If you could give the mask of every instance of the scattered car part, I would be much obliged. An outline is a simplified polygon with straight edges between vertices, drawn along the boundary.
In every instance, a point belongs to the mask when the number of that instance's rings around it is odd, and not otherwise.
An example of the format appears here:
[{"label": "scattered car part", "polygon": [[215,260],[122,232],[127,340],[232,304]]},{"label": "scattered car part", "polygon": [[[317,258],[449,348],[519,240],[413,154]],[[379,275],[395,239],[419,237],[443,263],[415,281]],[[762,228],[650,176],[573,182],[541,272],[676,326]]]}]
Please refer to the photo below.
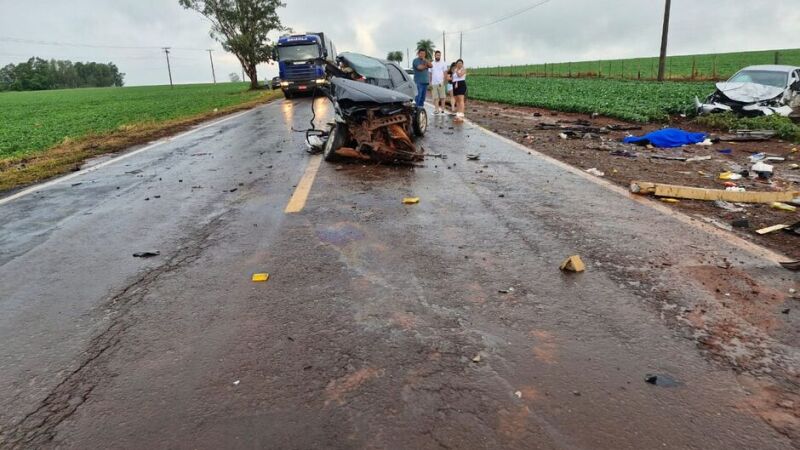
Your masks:
[{"label": "scattered car part", "polygon": [[720,200],[737,203],[757,203],[790,202],[796,197],[800,197],[800,192],[791,191],[783,192],[747,192],[710,189],[680,186],[639,181],[632,181],[630,188],[631,192],[637,194],[653,194],[659,197],[667,197],[687,199],[713,201]]}]

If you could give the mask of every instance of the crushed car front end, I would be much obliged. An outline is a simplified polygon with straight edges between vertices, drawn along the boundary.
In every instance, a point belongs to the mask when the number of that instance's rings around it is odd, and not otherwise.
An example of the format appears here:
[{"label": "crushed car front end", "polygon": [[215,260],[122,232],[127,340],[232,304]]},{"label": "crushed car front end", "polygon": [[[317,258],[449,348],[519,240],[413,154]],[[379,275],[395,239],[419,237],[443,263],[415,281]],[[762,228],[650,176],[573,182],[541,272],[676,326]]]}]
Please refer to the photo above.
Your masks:
[{"label": "crushed car front end", "polygon": [[766,116],[775,115],[788,116],[792,114],[794,109],[800,107],[800,72],[797,68],[786,66],[753,66],[742,70],[726,82],[717,83],[715,91],[703,102],[695,98],[697,114],[706,114],[730,112],[743,116]]}]

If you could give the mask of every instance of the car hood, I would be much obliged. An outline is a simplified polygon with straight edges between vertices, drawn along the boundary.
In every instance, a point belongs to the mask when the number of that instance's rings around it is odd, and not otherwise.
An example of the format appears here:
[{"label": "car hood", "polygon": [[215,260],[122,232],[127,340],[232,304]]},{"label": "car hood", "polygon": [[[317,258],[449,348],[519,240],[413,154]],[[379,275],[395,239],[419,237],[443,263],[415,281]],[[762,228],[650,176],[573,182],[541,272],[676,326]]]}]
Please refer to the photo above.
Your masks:
[{"label": "car hood", "polygon": [[717,89],[728,98],[734,101],[744,103],[753,103],[771,100],[782,95],[786,89],[761,84],[746,82],[721,82],[716,85]]},{"label": "car hood", "polygon": [[338,77],[331,78],[332,94],[338,101],[346,100],[358,103],[376,103],[380,104],[409,102],[413,100],[411,97],[396,91],[366,83]]}]

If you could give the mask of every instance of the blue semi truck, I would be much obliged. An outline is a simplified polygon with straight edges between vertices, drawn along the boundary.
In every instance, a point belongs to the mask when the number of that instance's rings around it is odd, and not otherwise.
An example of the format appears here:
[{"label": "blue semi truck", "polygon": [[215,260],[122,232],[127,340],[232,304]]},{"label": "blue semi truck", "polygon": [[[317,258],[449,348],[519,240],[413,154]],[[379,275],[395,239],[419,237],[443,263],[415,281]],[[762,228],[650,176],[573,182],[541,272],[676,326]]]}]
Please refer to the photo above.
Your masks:
[{"label": "blue semi truck", "polygon": [[313,93],[318,85],[326,83],[325,72],[326,61],[335,65],[337,54],[334,44],[323,32],[284,36],[280,37],[276,47],[279,69],[280,85],[285,97],[289,98],[300,93]]}]

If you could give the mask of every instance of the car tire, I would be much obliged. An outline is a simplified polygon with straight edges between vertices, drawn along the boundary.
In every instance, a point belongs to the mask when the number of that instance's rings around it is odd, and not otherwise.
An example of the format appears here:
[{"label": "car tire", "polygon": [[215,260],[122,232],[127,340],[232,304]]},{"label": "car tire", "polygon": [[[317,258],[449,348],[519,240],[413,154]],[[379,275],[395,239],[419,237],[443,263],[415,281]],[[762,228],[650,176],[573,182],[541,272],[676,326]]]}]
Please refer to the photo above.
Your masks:
[{"label": "car tire", "polygon": [[342,124],[336,123],[331,129],[323,150],[323,159],[328,162],[334,162],[338,160],[337,150],[344,146],[347,141],[347,128]]},{"label": "car tire", "polygon": [[292,94],[290,92],[284,91],[283,92],[284,98],[287,99],[292,99]]},{"label": "car tire", "polygon": [[417,108],[414,115],[413,122],[413,128],[414,134],[418,137],[424,136],[428,128],[428,117],[426,109],[423,107],[421,108]]}]

